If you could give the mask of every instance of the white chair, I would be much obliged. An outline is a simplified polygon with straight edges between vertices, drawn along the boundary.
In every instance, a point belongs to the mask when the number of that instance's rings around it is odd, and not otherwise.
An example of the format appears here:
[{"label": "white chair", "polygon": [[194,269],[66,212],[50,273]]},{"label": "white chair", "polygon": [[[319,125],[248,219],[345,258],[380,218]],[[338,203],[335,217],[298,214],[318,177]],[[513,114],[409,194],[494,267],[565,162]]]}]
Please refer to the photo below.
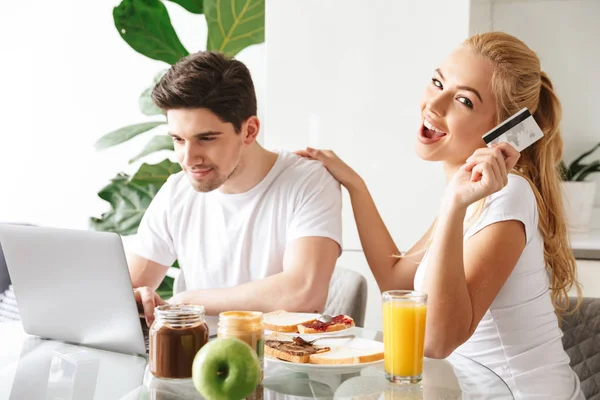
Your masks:
[{"label": "white chair", "polygon": [[[364,326],[367,297],[367,281],[361,274],[338,266],[335,269],[329,287],[329,292],[328,297],[324,311],[325,314],[334,315],[344,314],[350,316],[354,319],[356,326]],[[183,271],[178,271],[174,268],[171,268],[168,275],[175,278],[173,291],[174,295],[186,290],[186,285]]]},{"label": "white chair", "polygon": [[324,311],[325,314],[334,315],[338,315],[342,314],[351,316],[354,319],[356,326],[363,327],[364,325],[367,297],[367,282],[364,276],[357,272],[339,266],[335,268],[329,287],[329,292],[328,297]]}]

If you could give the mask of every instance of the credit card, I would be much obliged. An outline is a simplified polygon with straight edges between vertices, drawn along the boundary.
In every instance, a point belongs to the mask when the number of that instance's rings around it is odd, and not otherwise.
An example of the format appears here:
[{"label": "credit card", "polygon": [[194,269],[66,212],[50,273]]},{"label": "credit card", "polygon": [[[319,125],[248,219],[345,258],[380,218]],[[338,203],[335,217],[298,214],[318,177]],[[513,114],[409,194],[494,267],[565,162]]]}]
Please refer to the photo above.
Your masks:
[{"label": "credit card", "polygon": [[527,108],[524,108],[507,119],[485,134],[482,137],[487,146],[498,143],[507,142],[513,146],[519,153],[528,147],[544,136],[541,129]]}]

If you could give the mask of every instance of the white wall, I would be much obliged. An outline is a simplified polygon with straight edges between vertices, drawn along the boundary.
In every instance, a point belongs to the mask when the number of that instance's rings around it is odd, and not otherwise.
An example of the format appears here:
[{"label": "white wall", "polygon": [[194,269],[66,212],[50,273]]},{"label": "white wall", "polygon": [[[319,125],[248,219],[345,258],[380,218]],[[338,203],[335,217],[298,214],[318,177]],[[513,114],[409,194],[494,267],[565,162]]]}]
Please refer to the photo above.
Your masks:
[{"label": "white wall", "polygon": [[[273,0],[267,2],[268,71],[267,104],[269,115],[269,131],[265,139],[267,146],[299,149],[308,145],[333,149],[362,175],[370,186],[385,219],[398,222],[389,226],[401,249],[406,249],[427,229],[437,208],[438,196],[442,189],[443,179],[438,165],[422,162],[414,155],[413,148],[420,123],[418,101],[437,63],[458,43],[468,36],[469,1],[411,1],[381,0],[366,6],[362,0],[289,0],[284,2]],[[350,208],[344,209],[344,248],[361,249]],[[447,34],[438,35],[442,28]]]},{"label": "white wall", "polygon": [[[268,42],[267,65],[269,80],[267,88],[267,107],[269,115],[269,130],[264,140],[268,146],[298,149],[308,145],[333,149],[362,175],[368,183],[382,215],[401,249],[405,250],[425,232],[438,208],[439,197],[443,189],[443,177],[439,165],[422,162],[412,152],[420,122],[418,103],[435,67],[452,48],[468,36],[469,24],[469,2],[436,0],[416,1],[379,0],[368,4],[361,0],[269,0],[267,4],[267,31]],[[366,326],[377,328],[381,323],[379,293],[361,250],[347,195],[344,204],[344,252],[338,264],[363,273],[369,281],[369,296]]]},{"label": "white wall", "polygon": [[[127,166],[128,160],[138,152],[152,136],[150,132],[116,148],[97,153],[92,144],[102,135],[122,126],[153,119],[140,114],[137,107],[137,97],[152,81],[153,76],[168,65],[138,54],[121,39],[113,25],[112,9],[119,1],[32,0],[28,1],[3,1],[0,13],[0,75],[2,91],[0,98],[0,221],[24,221],[45,225],[86,229],[89,216],[99,216],[109,206],[95,195],[119,171],[135,172],[137,165]],[[192,15],[174,3],[166,2],[173,24],[183,43],[190,52],[205,49],[206,27],[204,17]],[[238,57],[249,66],[255,80],[259,102],[259,116],[264,115],[265,69],[265,44],[245,49]],[[160,161],[167,154],[157,154],[148,161]]]},{"label": "white wall", "polygon": [[[491,3],[492,29],[505,31],[518,37],[536,51],[542,62],[542,69],[547,72],[552,81],[563,107],[562,133],[565,143],[564,159],[569,162],[600,141],[600,102],[599,98],[600,88],[600,26],[600,2],[596,0],[496,0]],[[600,173],[596,173],[588,178],[597,182],[595,206],[600,208]],[[599,150],[587,161],[600,159]]]}]

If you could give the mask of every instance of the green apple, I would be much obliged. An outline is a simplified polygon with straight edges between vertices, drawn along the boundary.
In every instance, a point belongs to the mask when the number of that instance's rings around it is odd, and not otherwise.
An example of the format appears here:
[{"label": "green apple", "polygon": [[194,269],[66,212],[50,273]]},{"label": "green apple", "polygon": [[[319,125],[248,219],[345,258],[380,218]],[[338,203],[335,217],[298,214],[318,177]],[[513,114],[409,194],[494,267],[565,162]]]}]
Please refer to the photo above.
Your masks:
[{"label": "green apple", "polygon": [[202,347],[195,356],[192,368],[192,379],[195,387],[202,396],[209,400],[237,400],[242,399],[251,394],[259,383],[261,374],[260,365],[256,352],[246,343],[236,338],[220,338],[211,341]]}]

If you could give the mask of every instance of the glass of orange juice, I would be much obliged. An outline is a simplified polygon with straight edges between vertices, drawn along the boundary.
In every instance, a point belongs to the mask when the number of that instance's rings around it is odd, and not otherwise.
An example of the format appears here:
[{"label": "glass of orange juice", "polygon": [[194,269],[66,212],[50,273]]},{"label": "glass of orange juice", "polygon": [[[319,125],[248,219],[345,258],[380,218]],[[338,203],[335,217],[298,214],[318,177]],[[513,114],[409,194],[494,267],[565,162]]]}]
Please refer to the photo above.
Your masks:
[{"label": "glass of orange juice", "polygon": [[384,362],[386,378],[391,382],[403,384],[411,384],[420,382],[422,378],[424,349],[425,326],[427,306],[427,293],[407,290],[395,290],[383,292],[383,328],[384,350]]}]

